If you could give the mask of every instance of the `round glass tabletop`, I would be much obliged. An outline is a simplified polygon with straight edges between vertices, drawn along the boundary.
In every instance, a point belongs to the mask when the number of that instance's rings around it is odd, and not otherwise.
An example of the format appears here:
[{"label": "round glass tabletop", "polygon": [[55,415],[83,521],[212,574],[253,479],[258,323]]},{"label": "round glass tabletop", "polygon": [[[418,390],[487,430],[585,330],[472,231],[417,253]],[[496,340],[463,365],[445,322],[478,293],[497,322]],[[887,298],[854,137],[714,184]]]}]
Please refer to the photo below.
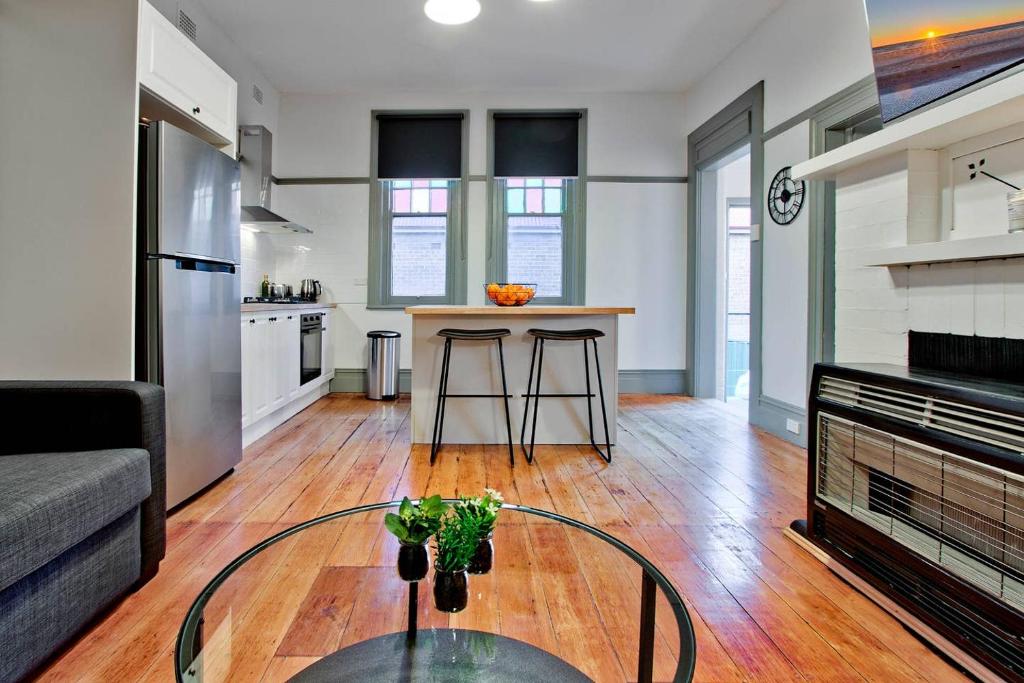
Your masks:
[{"label": "round glass tabletop", "polygon": [[[395,501],[351,509],[311,520],[275,535],[242,554],[216,576],[193,603],[179,632],[176,650],[177,681],[436,681],[690,681],[693,676],[696,646],[692,623],[677,591],[651,562],[618,539],[583,523],[550,512],[509,504],[502,508],[493,537],[492,562],[476,567],[461,592],[458,583],[440,582],[432,565],[420,581],[408,582],[399,576],[400,543],[384,527],[384,515],[400,505]],[[408,578],[418,574],[404,550],[402,572]]]}]

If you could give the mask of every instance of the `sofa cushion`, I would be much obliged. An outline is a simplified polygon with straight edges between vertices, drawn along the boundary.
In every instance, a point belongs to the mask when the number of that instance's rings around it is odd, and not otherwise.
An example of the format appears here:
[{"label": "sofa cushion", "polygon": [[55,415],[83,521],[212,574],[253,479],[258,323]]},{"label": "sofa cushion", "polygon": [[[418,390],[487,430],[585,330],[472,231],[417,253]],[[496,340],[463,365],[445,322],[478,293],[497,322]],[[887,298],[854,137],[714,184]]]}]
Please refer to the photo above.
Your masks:
[{"label": "sofa cushion", "polygon": [[0,560],[0,591],[52,560],[68,549],[122,516],[150,495],[149,454],[142,449],[117,449],[66,453],[44,453],[0,456]]}]

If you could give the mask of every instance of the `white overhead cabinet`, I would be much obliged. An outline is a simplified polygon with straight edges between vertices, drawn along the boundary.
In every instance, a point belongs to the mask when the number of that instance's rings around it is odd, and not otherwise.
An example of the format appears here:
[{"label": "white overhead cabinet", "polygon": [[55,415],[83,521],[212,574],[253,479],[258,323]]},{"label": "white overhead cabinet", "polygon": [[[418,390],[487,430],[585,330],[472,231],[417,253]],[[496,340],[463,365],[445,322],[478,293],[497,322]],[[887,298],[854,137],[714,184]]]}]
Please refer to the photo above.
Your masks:
[{"label": "white overhead cabinet", "polygon": [[163,119],[193,132],[230,154],[234,153],[237,122],[237,85],[234,80],[153,6],[142,0],[139,23],[138,70],[143,113],[153,118]]}]

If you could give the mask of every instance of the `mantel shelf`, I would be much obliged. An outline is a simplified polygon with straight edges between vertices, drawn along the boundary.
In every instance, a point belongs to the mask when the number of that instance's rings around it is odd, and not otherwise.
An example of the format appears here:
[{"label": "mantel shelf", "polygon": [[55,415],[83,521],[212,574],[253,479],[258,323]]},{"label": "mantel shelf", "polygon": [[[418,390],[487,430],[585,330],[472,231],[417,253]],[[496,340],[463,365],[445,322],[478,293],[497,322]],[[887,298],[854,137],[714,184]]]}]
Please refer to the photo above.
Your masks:
[{"label": "mantel shelf", "polygon": [[1024,72],[1020,72],[940,105],[887,126],[882,130],[796,165],[792,169],[793,179],[816,180],[833,180],[841,172],[901,151],[918,150],[940,150],[958,142],[1007,127],[1024,121]]},{"label": "mantel shelf", "polygon": [[863,250],[862,255],[862,263],[867,266],[898,267],[922,264],[976,261],[1024,257],[1024,232],[947,241],[904,245],[879,249]]}]

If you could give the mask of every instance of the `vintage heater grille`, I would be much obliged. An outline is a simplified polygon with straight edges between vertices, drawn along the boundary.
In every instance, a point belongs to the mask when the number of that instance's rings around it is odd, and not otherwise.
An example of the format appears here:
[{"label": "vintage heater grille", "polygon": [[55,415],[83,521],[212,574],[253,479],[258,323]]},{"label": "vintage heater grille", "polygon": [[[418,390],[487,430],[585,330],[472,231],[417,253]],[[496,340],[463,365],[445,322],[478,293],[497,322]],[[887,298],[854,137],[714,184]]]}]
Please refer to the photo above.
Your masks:
[{"label": "vintage heater grille", "polygon": [[950,434],[1024,454],[1024,417],[978,407],[955,401],[941,399],[864,382],[824,376],[819,383],[819,398],[872,413],[901,422],[928,427]]},{"label": "vintage heater grille", "polygon": [[1024,611],[1024,478],[936,449],[824,413],[819,413],[818,433],[817,496],[1016,609]]},{"label": "vintage heater grille", "polygon": [[[920,367],[876,364],[817,364],[809,406],[811,438],[807,537],[830,557],[891,600],[929,633],[938,636],[938,647],[955,646],[955,657],[971,657],[970,667],[984,666],[1003,679],[1024,682],[1024,384],[950,372],[957,363]],[[942,338],[926,348],[938,358],[947,358],[946,347],[979,342]]]}]

